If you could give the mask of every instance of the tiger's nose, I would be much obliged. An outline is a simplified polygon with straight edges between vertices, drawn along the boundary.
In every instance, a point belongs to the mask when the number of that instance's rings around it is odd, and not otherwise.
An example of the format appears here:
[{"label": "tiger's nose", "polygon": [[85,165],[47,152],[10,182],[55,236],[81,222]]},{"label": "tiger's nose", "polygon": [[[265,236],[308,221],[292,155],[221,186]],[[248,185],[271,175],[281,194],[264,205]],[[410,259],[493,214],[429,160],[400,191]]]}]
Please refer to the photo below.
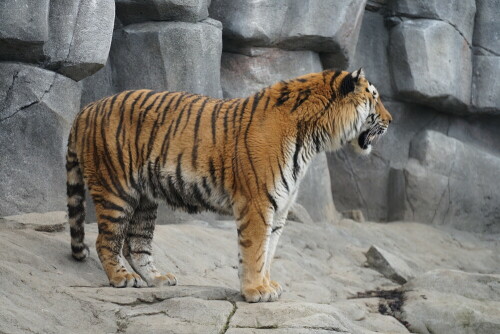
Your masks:
[{"label": "tiger's nose", "polygon": [[389,119],[388,121],[389,125],[392,121],[392,119]]}]

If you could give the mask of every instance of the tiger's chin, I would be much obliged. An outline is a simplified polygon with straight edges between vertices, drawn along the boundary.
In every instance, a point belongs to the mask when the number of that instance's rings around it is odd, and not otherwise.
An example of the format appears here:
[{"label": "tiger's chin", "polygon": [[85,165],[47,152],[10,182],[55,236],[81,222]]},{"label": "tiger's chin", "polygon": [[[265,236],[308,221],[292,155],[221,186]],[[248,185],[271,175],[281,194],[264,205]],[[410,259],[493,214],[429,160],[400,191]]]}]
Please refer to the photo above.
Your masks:
[{"label": "tiger's chin", "polygon": [[368,130],[361,132],[357,139],[352,140],[350,143],[356,153],[362,155],[368,155],[371,153],[372,149],[372,143],[375,138],[375,136],[370,136],[369,134],[369,130]]}]

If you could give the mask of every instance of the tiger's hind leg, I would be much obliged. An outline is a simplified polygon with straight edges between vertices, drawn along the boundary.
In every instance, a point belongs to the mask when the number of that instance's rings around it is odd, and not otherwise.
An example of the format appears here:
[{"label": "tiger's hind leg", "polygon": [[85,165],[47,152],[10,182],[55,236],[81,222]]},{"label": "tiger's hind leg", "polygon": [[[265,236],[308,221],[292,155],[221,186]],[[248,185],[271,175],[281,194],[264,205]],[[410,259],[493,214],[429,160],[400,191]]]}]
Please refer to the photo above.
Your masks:
[{"label": "tiger's hind leg", "polygon": [[128,225],[128,228],[123,249],[123,254],[135,272],[139,274],[148,286],[176,285],[177,281],[175,276],[169,273],[162,275],[155,267],[152,255],[152,242],[154,231],[157,212],[158,204],[144,197],[140,201],[139,205],[136,209]]},{"label": "tiger's hind leg", "polygon": [[125,263],[122,257],[122,249],[128,224],[132,215],[134,208],[125,201],[113,195],[98,191],[95,188],[90,190],[96,205],[96,211],[98,223],[98,236],[96,242],[97,253],[111,285],[115,287],[141,287],[147,285],[138,274],[129,272],[125,267]]}]

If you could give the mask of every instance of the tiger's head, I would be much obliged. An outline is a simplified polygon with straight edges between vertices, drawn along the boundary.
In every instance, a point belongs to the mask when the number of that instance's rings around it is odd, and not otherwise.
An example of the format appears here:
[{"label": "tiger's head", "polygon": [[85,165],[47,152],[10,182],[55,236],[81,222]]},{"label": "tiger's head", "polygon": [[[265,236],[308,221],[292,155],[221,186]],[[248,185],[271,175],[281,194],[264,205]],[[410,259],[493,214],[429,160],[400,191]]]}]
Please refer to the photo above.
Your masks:
[{"label": "tiger's head", "polygon": [[356,96],[358,103],[356,109],[359,119],[360,125],[360,129],[356,137],[348,142],[353,146],[356,152],[363,155],[368,155],[371,151],[373,141],[384,134],[387,130],[389,125],[392,121],[392,117],[383,104],[376,88],[365,77],[364,70],[361,68],[351,74],[356,84],[353,92]]}]

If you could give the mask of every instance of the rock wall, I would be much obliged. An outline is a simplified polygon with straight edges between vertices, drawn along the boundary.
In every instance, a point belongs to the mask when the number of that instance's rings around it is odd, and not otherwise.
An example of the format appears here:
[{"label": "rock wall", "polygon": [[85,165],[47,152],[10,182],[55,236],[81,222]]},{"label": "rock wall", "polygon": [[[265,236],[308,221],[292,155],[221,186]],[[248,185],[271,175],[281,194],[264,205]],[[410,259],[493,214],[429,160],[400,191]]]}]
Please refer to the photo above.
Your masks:
[{"label": "rock wall", "polygon": [[0,3],[0,216],[16,213],[36,211],[40,212],[65,208],[65,170],[64,166],[65,144],[71,123],[80,106],[81,85],[78,81],[98,71],[106,63],[112,38],[114,15],[114,2],[106,0],[84,0],[68,2],[60,0],[21,1],[5,0]]},{"label": "rock wall", "polygon": [[[368,219],[381,221],[410,220],[449,225],[472,231],[500,232],[500,217],[498,212],[497,167],[500,118],[500,85],[496,79],[500,73],[500,23],[494,15],[498,0],[400,0],[327,0],[323,1],[301,0],[257,1],[223,0],[101,0],[65,2],[59,0],[21,1],[5,0],[0,5],[0,174],[0,215],[63,209],[65,200],[63,159],[65,139],[72,119],[81,105],[126,89],[145,88],[161,90],[183,90],[218,97],[246,96],[271,83],[324,68],[353,69],[363,66],[369,79],[377,86],[394,121],[387,135],[381,139],[370,157],[359,157],[348,149],[327,155],[329,172],[323,155],[314,162],[298,200],[315,220],[337,220],[333,199],[341,211],[360,209]],[[428,158],[441,151],[451,158],[442,165],[427,164]],[[182,218],[164,210],[159,220],[171,222]],[[431,182],[431,175],[436,175],[446,187]],[[467,174],[459,173],[462,168],[467,168]]]},{"label": "rock wall", "polygon": [[500,21],[492,16],[499,3],[494,0],[441,1],[427,0],[398,1],[368,1],[364,15],[355,55],[350,68],[364,66],[368,77],[378,88],[394,120],[386,136],[381,139],[370,157],[359,157],[347,150],[328,155],[332,185],[332,193],[339,210],[361,209],[369,219],[380,221],[409,220],[444,225],[477,232],[500,232],[500,217],[498,206],[498,160],[500,153],[497,143],[500,138],[500,85],[496,79],[500,66]]}]

